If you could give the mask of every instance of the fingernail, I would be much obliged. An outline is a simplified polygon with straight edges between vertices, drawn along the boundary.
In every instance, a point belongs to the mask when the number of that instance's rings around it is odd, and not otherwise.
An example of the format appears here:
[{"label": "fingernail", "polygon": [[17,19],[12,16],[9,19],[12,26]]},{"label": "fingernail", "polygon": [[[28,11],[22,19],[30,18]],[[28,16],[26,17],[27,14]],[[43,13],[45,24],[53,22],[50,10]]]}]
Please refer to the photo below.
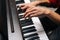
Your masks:
[{"label": "fingernail", "polygon": [[30,15],[31,18],[33,15]]}]

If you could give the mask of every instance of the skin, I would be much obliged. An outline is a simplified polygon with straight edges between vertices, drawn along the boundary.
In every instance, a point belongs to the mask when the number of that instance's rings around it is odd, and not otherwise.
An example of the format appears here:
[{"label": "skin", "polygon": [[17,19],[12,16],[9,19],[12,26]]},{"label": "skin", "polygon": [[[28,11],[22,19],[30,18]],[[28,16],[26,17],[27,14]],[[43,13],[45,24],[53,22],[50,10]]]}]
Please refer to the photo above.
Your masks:
[{"label": "skin", "polygon": [[46,3],[50,3],[49,0],[41,0],[43,1],[36,0],[36,1],[26,4],[24,4],[20,5],[21,9],[24,9],[22,10],[26,9],[24,16],[25,18],[28,17],[33,17],[37,16],[37,17],[42,15],[43,17],[43,15],[49,18],[53,21],[57,23],[58,24],[60,24],[60,15],[57,13],[47,8],[39,7],[35,6],[41,3],[48,2]]},{"label": "skin", "polygon": [[38,4],[46,2],[49,3],[49,1],[48,0],[44,0],[40,1],[41,0],[36,0],[36,1],[29,3],[23,3],[22,5],[18,5],[22,8],[20,9],[25,9],[38,5]]}]

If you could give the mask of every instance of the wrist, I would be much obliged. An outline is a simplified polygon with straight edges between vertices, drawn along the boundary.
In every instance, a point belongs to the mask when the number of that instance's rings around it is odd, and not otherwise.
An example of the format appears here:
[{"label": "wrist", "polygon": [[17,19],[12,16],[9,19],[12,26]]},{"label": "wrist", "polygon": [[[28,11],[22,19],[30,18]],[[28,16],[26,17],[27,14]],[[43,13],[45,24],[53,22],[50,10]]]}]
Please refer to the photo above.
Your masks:
[{"label": "wrist", "polygon": [[51,15],[52,13],[52,11],[50,10],[46,10],[44,13],[44,15],[48,16],[47,17]]},{"label": "wrist", "polygon": [[49,3],[49,1],[35,1],[31,3],[34,3],[32,4],[36,6],[42,3],[46,3],[45,2]]},{"label": "wrist", "polygon": [[48,11],[46,15],[48,16],[46,17],[50,17],[53,16],[55,12],[51,10],[49,12]]}]

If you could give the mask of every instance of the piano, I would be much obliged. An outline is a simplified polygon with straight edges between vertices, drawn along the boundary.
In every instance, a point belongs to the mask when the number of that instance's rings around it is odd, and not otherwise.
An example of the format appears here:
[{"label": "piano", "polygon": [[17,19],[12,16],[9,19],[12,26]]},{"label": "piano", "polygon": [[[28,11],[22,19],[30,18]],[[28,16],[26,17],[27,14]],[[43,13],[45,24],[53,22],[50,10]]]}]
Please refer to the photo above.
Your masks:
[{"label": "piano", "polygon": [[[50,23],[46,21],[45,17],[44,19],[42,19],[38,17],[33,17],[31,19],[28,19],[28,18],[26,19],[22,17],[24,15],[24,11],[21,10],[19,7],[19,5],[21,5],[22,3],[30,3],[32,0],[0,0],[0,40],[50,40],[49,37],[48,33],[47,33],[51,29],[50,27],[52,27],[52,29],[55,29],[57,26],[55,27],[54,23],[51,23],[51,22]],[[49,32],[50,34],[52,31]],[[47,22],[47,24],[45,24]],[[52,25],[50,26],[50,24]],[[53,9],[56,10],[56,9]],[[47,32],[46,32],[47,29]],[[47,28],[45,29],[45,28]],[[47,24],[48,24],[48,25]],[[49,27],[50,26],[50,27]],[[47,27],[48,27],[48,28]],[[55,28],[54,27],[55,27]]]},{"label": "piano", "polygon": [[[0,7],[0,40],[49,40],[49,38],[46,31],[45,31],[44,26],[45,26],[45,24],[43,25],[43,21],[44,19],[41,20],[41,18],[38,17],[32,17],[31,19],[28,19],[28,18],[27,19],[24,19],[22,16],[24,15],[24,11],[21,10],[18,5],[21,5],[22,3],[30,3],[32,0],[0,0],[0,5],[1,7]],[[50,22],[51,24],[54,24]],[[55,26],[53,28],[54,29]],[[48,23],[48,24],[51,25]],[[47,26],[49,26],[47,25]],[[45,20],[46,21],[46,20]],[[52,25],[53,26],[53,25]],[[48,29],[48,28],[47,29]]]},{"label": "piano", "polygon": [[[49,20],[47,22],[45,18],[33,17],[31,19],[28,19],[28,18],[27,19],[24,19],[22,16],[24,15],[24,11],[21,10],[19,7],[19,5],[21,5],[22,3],[30,3],[32,0],[0,0],[0,40],[50,40],[48,33],[47,33],[50,29],[55,29],[58,26],[54,25],[54,23],[52,23],[52,21],[48,22]],[[55,8],[51,10],[54,10],[55,11],[56,9]],[[52,31],[49,32],[49,35]],[[49,28],[52,27],[52,28]],[[48,23],[46,24],[46,23]],[[47,25],[47,24],[49,24]],[[47,27],[49,27],[47,28]],[[50,25],[51,25],[51,26]],[[50,27],[49,26],[50,26]],[[55,27],[56,26],[56,27]],[[55,27],[55,28],[54,27]],[[45,29],[46,28],[46,29]]]},{"label": "piano", "polygon": [[22,16],[24,15],[24,13],[20,8],[19,10],[18,5],[20,5],[22,3],[30,3],[30,0],[6,0],[6,7],[7,11],[6,9],[7,15],[7,24],[8,36],[8,40],[49,40],[49,39],[45,31],[44,32],[43,24],[42,26],[41,22],[38,17],[34,17],[30,19],[26,18],[28,19],[24,19]]}]

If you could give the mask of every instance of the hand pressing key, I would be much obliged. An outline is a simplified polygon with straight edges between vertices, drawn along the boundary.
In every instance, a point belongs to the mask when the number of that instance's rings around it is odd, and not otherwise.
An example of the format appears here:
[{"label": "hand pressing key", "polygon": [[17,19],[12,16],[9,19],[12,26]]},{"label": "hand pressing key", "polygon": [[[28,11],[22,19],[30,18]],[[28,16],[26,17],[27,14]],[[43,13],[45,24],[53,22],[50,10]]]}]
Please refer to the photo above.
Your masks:
[{"label": "hand pressing key", "polygon": [[22,10],[30,8],[34,6],[38,6],[36,5],[40,4],[41,1],[33,1],[35,2],[28,3],[24,3],[18,6],[22,8],[20,9],[24,9]]},{"label": "hand pressing key", "polygon": [[48,16],[51,11],[50,9],[42,7],[34,7],[27,9],[25,13],[24,12],[24,16],[25,18],[30,17],[42,16],[44,16],[42,15]]}]

